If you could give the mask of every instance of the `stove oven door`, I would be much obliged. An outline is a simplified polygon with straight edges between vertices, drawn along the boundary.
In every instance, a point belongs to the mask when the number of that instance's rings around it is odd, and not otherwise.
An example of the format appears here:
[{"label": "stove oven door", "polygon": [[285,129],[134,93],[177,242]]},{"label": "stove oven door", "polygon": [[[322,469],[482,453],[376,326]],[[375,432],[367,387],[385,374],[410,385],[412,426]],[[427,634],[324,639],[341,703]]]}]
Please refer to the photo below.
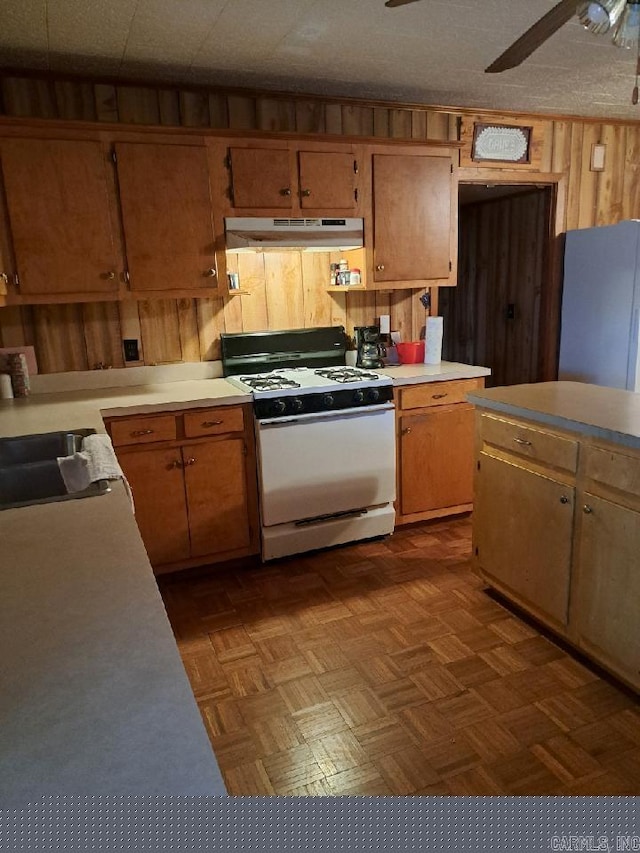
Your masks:
[{"label": "stove oven door", "polygon": [[268,526],[334,516],[356,510],[388,504],[395,499],[395,415],[393,403],[360,409],[257,421],[262,524]]}]

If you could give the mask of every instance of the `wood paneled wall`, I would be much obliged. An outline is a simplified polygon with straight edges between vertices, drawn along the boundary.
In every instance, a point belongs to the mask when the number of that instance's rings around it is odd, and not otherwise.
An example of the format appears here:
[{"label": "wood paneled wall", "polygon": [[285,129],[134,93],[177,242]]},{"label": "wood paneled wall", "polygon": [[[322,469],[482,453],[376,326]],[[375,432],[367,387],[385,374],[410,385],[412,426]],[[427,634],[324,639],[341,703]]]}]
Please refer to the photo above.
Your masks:
[{"label": "wood paneled wall", "polygon": [[444,357],[449,360],[491,366],[492,374],[486,385],[504,385],[534,382],[543,378],[540,360],[540,314],[543,290],[548,284],[546,278],[548,239],[552,194],[550,187],[461,206],[459,216],[459,288],[441,289],[440,310],[444,318]]},{"label": "wood paneled wall", "polygon": [[[55,305],[0,309],[0,342],[4,345],[34,344],[42,372],[92,368],[98,364],[122,366],[121,338],[134,337],[141,339],[144,363],[219,358],[219,332],[311,325],[321,322],[344,323],[348,328],[373,322],[381,314],[391,314],[393,326],[408,339],[417,337],[426,317],[416,292],[326,294],[326,257],[284,252],[242,257],[244,285],[252,294],[204,300],[163,300],[121,304]],[[246,129],[403,139],[456,139],[460,124],[474,120],[496,121],[495,114],[415,105],[398,105],[245,92],[114,84],[101,82],[5,75],[1,81],[2,111],[7,116],[89,120],[154,125]],[[532,182],[551,173],[560,177],[557,218],[561,230],[640,217],[640,125],[546,118],[536,122],[539,170],[527,173]],[[592,143],[607,144],[606,170],[597,174],[588,170]],[[460,180],[473,179],[474,167],[461,168]],[[503,170],[491,169],[499,181]]]}]

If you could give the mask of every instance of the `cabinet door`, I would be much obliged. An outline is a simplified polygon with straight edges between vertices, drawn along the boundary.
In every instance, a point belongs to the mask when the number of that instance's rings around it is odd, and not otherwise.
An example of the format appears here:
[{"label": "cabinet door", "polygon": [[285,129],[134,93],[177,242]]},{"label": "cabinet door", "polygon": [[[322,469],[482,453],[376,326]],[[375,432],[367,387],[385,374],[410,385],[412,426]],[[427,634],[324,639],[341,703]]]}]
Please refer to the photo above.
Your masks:
[{"label": "cabinet door", "polygon": [[474,504],[474,540],[478,563],[483,573],[514,594],[537,615],[546,617],[556,625],[565,626],[567,621],[575,489],[514,464],[497,459],[483,452],[480,456],[480,468],[476,481],[477,487]]},{"label": "cabinet door", "polygon": [[450,271],[451,253],[451,164],[449,158],[412,155],[374,154],[373,160],[374,226],[374,281],[381,282],[439,279],[447,279]]},{"label": "cabinet door", "polygon": [[575,619],[578,643],[585,651],[635,686],[640,686],[640,631],[638,625],[638,603],[640,599],[640,573],[638,569],[638,556],[640,552],[640,513],[586,493],[585,506],[588,511],[582,513],[578,563],[579,568],[575,604],[572,603],[572,624]]},{"label": "cabinet door", "polygon": [[473,498],[474,407],[468,404],[462,403],[449,407],[439,407],[428,413],[402,416],[400,420],[400,428],[401,514],[406,515],[441,508],[471,503]]},{"label": "cabinet door", "polygon": [[352,211],[355,207],[355,181],[357,165],[354,157],[351,153],[333,152],[306,152],[302,151],[298,153],[299,161],[300,203],[302,208],[311,209],[341,210]]},{"label": "cabinet door", "polygon": [[0,148],[4,181],[21,295],[36,294],[53,295],[66,293],[103,295],[116,291],[122,264],[115,246],[110,212],[106,156],[100,143],[92,141],[71,140],[10,139],[2,141]]},{"label": "cabinet door", "polygon": [[158,449],[119,453],[118,459],[132,489],[136,520],[151,562],[155,566],[187,559],[190,552],[189,533],[181,454],[179,448],[171,449]]},{"label": "cabinet door", "polygon": [[191,541],[191,553],[193,557],[230,551],[246,547],[250,544],[249,515],[246,484],[245,447],[243,438],[231,438],[222,440],[182,446]]},{"label": "cabinet door", "polygon": [[291,210],[293,193],[289,150],[285,149],[231,148],[230,153],[233,206],[237,208],[279,208]]},{"label": "cabinet door", "polygon": [[194,146],[141,143],[118,143],[115,147],[128,265],[132,291],[217,288],[217,277],[212,210],[206,148]]}]

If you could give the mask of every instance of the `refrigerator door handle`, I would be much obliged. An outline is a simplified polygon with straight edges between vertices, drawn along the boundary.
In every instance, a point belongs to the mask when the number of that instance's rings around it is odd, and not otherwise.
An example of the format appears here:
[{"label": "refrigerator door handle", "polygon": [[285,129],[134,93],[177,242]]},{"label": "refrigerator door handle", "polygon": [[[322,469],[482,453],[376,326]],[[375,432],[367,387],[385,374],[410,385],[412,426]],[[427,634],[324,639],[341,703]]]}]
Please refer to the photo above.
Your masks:
[{"label": "refrigerator door handle", "polygon": [[639,340],[640,328],[640,307],[635,307],[632,313],[632,317],[630,341],[629,358],[627,377],[627,390],[640,391],[640,366],[639,362],[640,354]]}]

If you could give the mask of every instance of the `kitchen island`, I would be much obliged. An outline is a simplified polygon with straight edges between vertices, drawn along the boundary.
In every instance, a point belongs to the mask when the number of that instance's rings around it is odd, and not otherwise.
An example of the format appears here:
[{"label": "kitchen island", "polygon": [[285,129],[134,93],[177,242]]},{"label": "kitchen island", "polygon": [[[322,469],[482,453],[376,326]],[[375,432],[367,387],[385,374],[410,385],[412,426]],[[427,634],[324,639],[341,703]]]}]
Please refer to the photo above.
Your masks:
[{"label": "kitchen island", "polygon": [[476,407],[476,433],[473,543],[476,572],[491,586],[634,689],[640,689],[640,570],[640,394],[574,382],[551,382],[470,392],[468,398]]}]

